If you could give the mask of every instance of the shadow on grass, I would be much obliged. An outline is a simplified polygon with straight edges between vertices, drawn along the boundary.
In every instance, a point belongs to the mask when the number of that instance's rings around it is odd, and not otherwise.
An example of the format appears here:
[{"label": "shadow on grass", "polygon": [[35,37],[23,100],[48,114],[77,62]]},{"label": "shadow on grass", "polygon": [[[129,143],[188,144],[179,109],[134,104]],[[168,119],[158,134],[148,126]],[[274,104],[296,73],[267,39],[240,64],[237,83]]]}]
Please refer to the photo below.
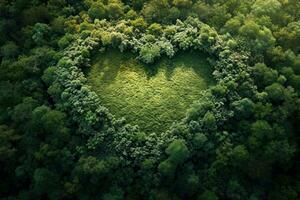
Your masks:
[{"label": "shadow on grass", "polygon": [[211,73],[212,69],[207,60],[207,55],[197,52],[191,51],[187,51],[179,53],[172,58],[163,57],[152,64],[145,64],[135,59],[137,55],[127,52],[121,53],[117,50],[110,50],[103,53],[100,53],[94,57],[91,69],[87,74],[88,81],[94,90],[98,93],[103,105],[110,109],[111,112],[118,117],[125,117],[129,123],[139,125],[141,129],[147,132],[159,132],[167,130],[174,121],[182,119],[185,115],[186,111],[193,102],[200,99],[202,94],[201,91],[207,89],[210,85],[214,84]]},{"label": "shadow on grass", "polygon": [[[210,55],[204,53],[191,50],[187,51],[182,51],[176,54],[173,58],[169,58],[166,56],[162,56],[161,58],[150,64],[147,64],[137,60],[137,55],[130,52],[121,52],[117,49],[113,49],[105,52],[97,54],[93,59],[92,65],[98,67],[99,71],[104,73],[102,78],[104,82],[108,84],[112,82],[116,77],[122,65],[128,65],[129,68],[133,65],[142,67],[146,75],[148,80],[156,76],[159,71],[159,69],[163,68],[165,69],[164,73],[167,80],[171,80],[174,73],[174,71],[177,67],[188,68],[192,68],[200,78],[205,74],[212,74],[212,68],[206,58]],[[207,77],[208,84],[214,84],[212,77]],[[88,73],[87,71],[84,73]]]}]

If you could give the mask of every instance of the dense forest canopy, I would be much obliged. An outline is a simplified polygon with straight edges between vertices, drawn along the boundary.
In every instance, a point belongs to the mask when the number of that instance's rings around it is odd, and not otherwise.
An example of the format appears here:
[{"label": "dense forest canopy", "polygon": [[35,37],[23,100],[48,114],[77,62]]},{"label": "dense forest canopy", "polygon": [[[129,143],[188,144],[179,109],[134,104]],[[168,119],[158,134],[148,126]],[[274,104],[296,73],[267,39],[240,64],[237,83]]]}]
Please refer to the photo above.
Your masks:
[{"label": "dense forest canopy", "polygon": [[[299,145],[300,97],[300,0],[83,0],[0,0],[0,169],[2,174],[0,182],[0,198],[4,200],[18,200],[47,199],[52,200],[83,199],[119,200],[123,199],[176,200],[182,199],[217,200],[298,200],[300,196],[300,162]],[[173,123],[166,123],[158,118],[163,128],[151,127],[152,119],[147,122],[147,117],[136,117],[151,131],[146,131],[132,120],[120,117],[129,112],[116,114],[112,109],[125,105],[121,98],[114,101],[105,98],[104,94],[111,95],[112,91],[102,91],[101,67],[106,67],[109,73],[114,73],[115,68],[130,62],[140,63],[150,72],[161,67],[162,60],[174,60],[173,66],[187,58],[179,56],[187,51],[190,57],[192,53],[205,55],[205,61],[210,64],[204,69],[213,83],[197,90],[190,77],[185,78],[182,70],[175,75],[183,80],[177,87],[185,91],[185,95],[198,95],[190,102],[179,99],[168,104],[185,103],[183,117],[177,118],[175,111]],[[184,63],[192,62],[192,67],[204,67],[202,61],[188,59]],[[111,64],[96,64],[98,58],[111,60]],[[121,64],[113,65],[121,56],[125,56]],[[152,114],[151,104],[145,106],[148,114]],[[165,107],[157,115],[166,113],[171,110]],[[127,72],[120,72],[121,78]],[[128,54],[135,56],[127,59]]]}]

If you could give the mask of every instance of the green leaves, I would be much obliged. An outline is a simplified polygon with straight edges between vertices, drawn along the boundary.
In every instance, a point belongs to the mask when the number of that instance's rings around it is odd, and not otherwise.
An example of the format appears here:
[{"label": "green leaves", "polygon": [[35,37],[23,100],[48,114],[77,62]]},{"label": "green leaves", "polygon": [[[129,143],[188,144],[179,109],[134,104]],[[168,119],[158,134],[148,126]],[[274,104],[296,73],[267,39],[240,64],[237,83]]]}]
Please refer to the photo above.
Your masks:
[{"label": "green leaves", "polygon": [[189,156],[189,151],[183,140],[174,140],[168,147],[165,151],[168,156],[169,156],[167,160],[163,161],[158,167],[159,170],[162,175],[169,176],[173,176],[177,166],[183,163]]},{"label": "green leaves", "polygon": [[[99,193],[104,194],[98,198],[109,199],[120,199],[125,198],[140,199],[158,189],[162,198],[199,199],[243,199],[250,198],[252,190],[256,196],[257,188],[253,184],[261,185],[268,182],[264,180],[260,181],[257,177],[273,180],[267,171],[272,172],[272,165],[278,160],[280,173],[282,162],[291,160],[294,155],[295,149],[285,134],[284,127],[276,128],[272,120],[284,123],[286,127],[294,126],[287,121],[295,111],[293,102],[296,95],[288,84],[297,85],[298,79],[296,71],[272,69],[266,65],[258,63],[250,70],[249,64],[260,62],[270,63],[265,56],[266,50],[274,50],[276,43],[275,36],[281,35],[282,40],[297,41],[296,25],[292,26],[289,34],[285,35],[278,27],[271,24],[273,18],[264,15],[275,15],[279,10],[276,1],[269,1],[270,7],[262,1],[256,1],[255,5],[228,0],[225,5],[177,0],[169,1],[131,2],[138,8],[133,10],[131,5],[124,6],[120,1],[86,1],[86,8],[77,16],[67,20],[67,30],[77,32],[79,35],[68,34],[58,42],[59,48],[64,49],[64,56],[56,67],[46,69],[42,78],[53,98],[48,107],[37,107],[25,102],[13,110],[15,122],[31,119],[36,125],[35,130],[39,130],[38,136],[47,144],[40,144],[34,137],[36,152],[33,157],[40,162],[60,157],[54,147],[60,147],[66,143],[70,145],[65,148],[73,150],[67,160],[71,160],[77,164],[70,164],[73,168],[71,176],[66,169],[67,178],[57,183],[66,182],[65,186],[72,195],[84,199],[90,199]],[[123,120],[116,120],[102,104],[98,97],[87,85],[87,80],[82,72],[90,66],[92,57],[96,51],[102,51],[108,48],[117,48],[123,51],[129,50],[138,54],[141,61],[151,64],[164,55],[171,57],[178,51],[191,49],[208,52],[215,67],[214,76],[218,84],[205,93],[203,98],[196,101],[187,114],[186,118],[172,126],[171,130],[157,134],[149,134],[140,131],[138,127],[129,125]],[[159,21],[168,22],[185,17],[197,11],[197,15],[215,25],[211,27],[192,17],[172,25],[154,23]],[[279,55],[275,59],[286,61],[275,67],[297,65],[296,61],[291,62],[292,53],[284,55]],[[49,34],[41,28],[36,33],[35,41],[41,44]],[[46,183],[42,177],[49,177],[48,172],[36,173],[35,178],[37,183]],[[263,199],[271,186],[267,184],[268,188],[258,192]],[[219,35],[214,28],[220,29],[225,23],[223,30],[226,35]],[[70,122],[72,136],[63,126]],[[125,20],[114,21],[122,17],[127,12]],[[252,6],[252,16],[246,14]],[[250,182],[240,177],[251,177]],[[243,51],[249,47],[251,54]],[[249,168],[246,163],[256,163]],[[268,161],[259,160],[259,156]],[[29,113],[29,117],[21,113]],[[145,19],[138,14],[144,14]],[[229,20],[230,16],[237,16]],[[276,28],[277,34],[273,33]]]},{"label": "green leaves", "polygon": [[37,45],[42,45],[46,43],[47,43],[47,39],[49,39],[49,37],[51,29],[47,24],[39,23],[37,23],[33,28],[33,33],[32,38]]},{"label": "green leaves", "polygon": [[7,164],[9,163],[9,161],[13,162],[17,152],[17,149],[15,145],[21,138],[22,137],[18,134],[12,129],[11,129],[5,125],[0,125],[0,162]]},{"label": "green leaves", "polygon": [[203,118],[203,123],[204,129],[208,130],[209,131],[213,131],[217,129],[216,119],[214,115],[209,111],[207,112],[206,113]]},{"label": "green leaves", "polygon": [[209,190],[205,190],[197,199],[198,200],[219,200],[219,199],[215,193]]},{"label": "green leaves", "polygon": [[204,147],[204,145],[208,139],[204,133],[196,133],[194,136],[193,140],[192,142],[194,146],[192,146],[196,149],[200,149]]},{"label": "green leaves", "polygon": [[103,19],[107,18],[112,19],[117,19],[124,15],[124,6],[122,2],[117,0],[112,0],[114,1],[108,1],[106,5],[100,1],[89,3],[87,4],[91,4],[88,10],[88,12],[89,16],[93,19]]},{"label": "green leaves", "polygon": [[245,117],[246,118],[250,116],[253,112],[254,107],[254,103],[249,99],[248,98],[244,98],[244,99],[233,102],[232,105],[234,107],[234,111],[237,118],[241,118]]},{"label": "green leaves", "polygon": [[18,55],[19,51],[19,48],[14,42],[10,41],[8,42],[0,48],[0,54],[1,52],[0,56],[1,55],[5,58],[12,58]]},{"label": "green leaves", "polygon": [[266,87],[265,90],[267,92],[268,96],[269,99],[274,102],[278,103],[284,100],[285,94],[285,90],[283,86],[278,83],[273,83],[273,84]]},{"label": "green leaves", "polygon": [[106,14],[106,9],[103,3],[101,2],[94,2],[90,7],[88,11],[89,16],[94,19],[101,19],[105,18]]},{"label": "green leaves", "polygon": [[249,38],[252,43],[248,42],[247,40],[246,45],[250,47],[252,52],[261,52],[265,50],[274,46],[276,41],[270,29],[264,26],[258,25],[255,21],[251,20],[247,20],[244,24],[239,30],[240,35],[245,36],[248,40]]},{"label": "green leaves", "polygon": [[260,87],[263,87],[271,84],[275,82],[278,76],[278,72],[269,67],[262,63],[258,63],[254,66],[253,70],[254,70],[253,74],[255,79]]},{"label": "green leaves", "polygon": [[141,49],[139,55],[139,57],[143,62],[148,63],[148,64],[153,62],[155,58],[159,57],[160,55],[161,48],[157,45],[153,44],[146,44],[148,45],[144,45]]},{"label": "green leaves", "polygon": [[279,12],[281,8],[281,2],[277,0],[256,0],[254,4],[252,6],[252,11],[254,14],[259,16],[264,15],[273,16]]},{"label": "green leaves", "polygon": [[169,161],[170,161],[176,165],[183,163],[188,157],[189,156],[189,152],[188,149],[185,144],[183,140],[176,140],[172,142],[165,151],[166,153],[169,157]]}]

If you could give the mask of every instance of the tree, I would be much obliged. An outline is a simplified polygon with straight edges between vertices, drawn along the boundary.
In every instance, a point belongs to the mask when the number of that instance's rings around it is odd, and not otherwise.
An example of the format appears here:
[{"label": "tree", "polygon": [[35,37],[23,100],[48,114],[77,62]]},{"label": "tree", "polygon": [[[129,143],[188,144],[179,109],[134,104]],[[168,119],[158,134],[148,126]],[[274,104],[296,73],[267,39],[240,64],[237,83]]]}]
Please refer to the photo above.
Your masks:
[{"label": "tree", "polygon": [[284,75],[281,75],[281,76],[283,80],[281,82],[278,80],[279,83],[283,85],[285,85],[283,84],[287,82],[289,86],[290,85],[297,90],[299,90],[300,88],[300,75],[296,75],[294,71],[291,67],[284,67],[280,69],[280,72]]},{"label": "tree", "polygon": [[44,73],[42,77],[42,79],[49,87],[53,82],[54,84],[54,82],[56,78],[56,68],[54,67],[48,67],[48,68],[44,70]]},{"label": "tree", "polygon": [[70,45],[71,42],[75,39],[74,35],[70,34],[65,34],[64,36],[60,38],[58,42],[58,46],[62,49],[63,49]]},{"label": "tree", "polygon": [[1,178],[0,183],[0,196],[9,194],[10,188],[15,186],[14,185],[16,184],[14,174],[14,170],[17,164],[18,157],[20,156],[21,152],[18,152],[18,145],[22,137],[18,134],[16,132],[14,129],[12,129],[5,125],[0,125],[0,168],[3,178]]},{"label": "tree", "polygon": [[134,5],[132,5],[135,10],[141,10],[143,6],[147,1],[148,0],[132,0],[132,4]]},{"label": "tree", "polygon": [[251,132],[251,136],[249,138],[249,142],[250,148],[254,148],[260,147],[265,144],[265,142],[268,137],[272,137],[273,133],[272,127],[271,127],[267,121],[261,120],[259,120],[251,124],[251,129],[250,127]]},{"label": "tree", "polygon": [[227,21],[231,18],[231,14],[227,11],[227,7],[220,4],[213,4],[211,11],[211,14],[208,20],[209,24],[213,24],[213,26],[217,28],[221,28],[226,22]]},{"label": "tree", "polygon": [[47,40],[50,34],[51,28],[46,24],[40,23],[38,23],[34,25],[33,29],[33,33],[32,38],[37,45],[42,45],[48,42]]},{"label": "tree", "polygon": [[148,28],[148,29],[150,33],[150,34],[157,35],[161,34],[162,32],[162,26],[161,25],[157,23],[155,23],[151,24]]},{"label": "tree", "polygon": [[199,149],[203,147],[205,143],[208,139],[205,135],[206,134],[200,133],[196,133],[193,139],[194,148],[197,149]]},{"label": "tree", "polygon": [[228,20],[224,26],[224,28],[223,26],[224,32],[228,32],[232,34],[237,34],[239,30],[239,29],[242,25],[242,21],[240,16],[235,16],[237,17],[234,17]]},{"label": "tree", "polygon": [[54,173],[49,170],[45,168],[39,168],[34,171],[33,180],[33,193],[37,195],[36,198],[42,197],[44,195],[48,195],[46,196],[50,199],[63,199],[62,191],[61,189],[62,187],[59,182],[59,178],[56,173]]},{"label": "tree", "polygon": [[243,145],[237,145],[237,146],[233,148],[232,152],[232,156],[231,154],[233,161],[233,165],[235,165],[243,167],[243,166],[245,163],[249,158],[249,153],[245,146]]},{"label": "tree", "polygon": [[217,85],[212,87],[211,89],[213,94],[217,96],[220,96],[221,97],[225,95],[228,90],[226,86],[224,85],[219,84]]},{"label": "tree", "polygon": [[209,111],[207,112],[206,113],[203,118],[203,125],[205,129],[212,131],[216,130],[217,128],[216,120],[214,114]]},{"label": "tree", "polygon": [[299,52],[300,49],[299,46],[293,44],[298,44],[300,41],[300,22],[298,21],[296,22],[290,22],[287,26],[282,28],[277,32],[275,33],[281,46],[285,48],[286,49],[290,48],[296,52]]},{"label": "tree", "polygon": [[256,15],[260,16],[265,15],[271,16],[271,17],[275,15],[280,11],[281,7],[281,3],[277,0],[256,0],[252,7],[252,12]]},{"label": "tree", "polygon": [[165,151],[168,156],[169,154],[169,160],[173,163],[177,165],[182,163],[187,159],[189,155],[189,151],[183,140],[174,140],[168,147]]},{"label": "tree", "polygon": [[91,6],[88,11],[89,16],[93,19],[101,19],[105,18],[106,14],[106,8],[102,2],[98,1],[96,2],[94,2]]},{"label": "tree", "polygon": [[197,1],[197,2],[193,4],[192,9],[194,13],[198,16],[201,21],[207,22],[208,20],[208,18],[211,12],[211,8],[210,5],[202,1]]},{"label": "tree", "polygon": [[290,145],[288,141],[284,140],[282,141],[272,141],[265,146],[265,154],[268,159],[281,164],[284,168],[285,167],[285,163],[288,163],[294,154],[295,152],[295,148],[291,145]]},{"label": "tree", "polygon": [[118,1],[114,1],[116,0],[112,1],[109,1],[107,7],[107,14],[110,19],[117,19],[124,15],[124,10],[122,2]]},{"label": "tree", "polygon": [[257,24],[252,20],[247,20],[249,21],[246,21],[244,25],[241,27],[240,28],[239,32],[240,34],[245,36],[251,39],[255,39],[258,34],[258,33],[260,30],[260,26]]},{"label": "tree", "polygon": [[31,118],[33,109],[38,106],[38,102],[31,97],[27,97],[23,99],[23,102],[15,106],[12,113],[12,119],[17,123],[26,124]]},{"label": "tree", "polygon": [[168,22],[169,20],[170,6],[167,0],[151,0],[149,3],[145,4],[144,5],[142,11],[141,11],[146,20],[150,22]]},{"label": "tree", "polygon": [[198,200],[217,200],[219,199],[215,193],[209,190],[205,190],[197,199]]},{"label": "tree", "polygon": [[49,132],[56,133],[58,133],[62,135],[65,130],[64,131],[65,123],[65,118],[66,118],[65,114],[59,111],[55,110],[50,110],[45,113],[44,114],[40,119],[42,122],[45,130]]},{"label": "tree", "polygon": [[158,168],[160,173],[165,176],[170,177],[172,177],[173,176],[177,166],[183,163],[189,156],[189,151],[183,140],[174,140],[168,147],[165,151],[168,156],[168,158],[159,164]]},{"label": "tree", "polygon": [[21,12],[17,14],[23,19],[22,21],[22,25],[24,26],[29,25],[33,25],[37,23],[47,23],[48,20],[49,22],[51,18],[49,10],[45,4],[35,5],[28,7],[16,4],[15,5],[13,9],[17,12]]},{"label": "tree", "polygon": [[181,8],[189,8],[192,4],[193,3],[189,0],[173,0],[173,3],[176,7]]},{"label": "tree", "polygon": [[161,50],[160,46],[159,46],[155,44],[145,44],[145,46],[144,44],[140,50],[139,54],[139,58],[146,63],[150,63],[154,62],[155,58],[156,58],[160,56],[160,52]]},{"label": "tree", "polygon": [[268,200],[295,200],[299,197],[297,191],[294,189],[297,189],[292,187],[292,186],[285,184],[282,185],[284,186],[276,186],[276,188],[272,189],[268,195]]},{"label": "tree", "polygon": [[243,98],[243,99],[236,101],[233,102],[232,105],[234,109],[236,116],[239,118],[243,117],[244,118],[250,117],[253,112],[254,104],[251,100],[247,98]]},{"label": "tree", "polygon": [[166,160],[162,162],[161,162],[158,167],[159,172],[164,176],[169,177],[173,176],[176,169],[176,167],[170,160]]},{"label": "tree", "polygon": [[122,189],[114,187],[112,188],[111,188],[109,192],[103,195],[103,200],[123,200],[124,198],[124,191],[123,193]]},{"label": "tree", "polygon": [[242,200],[246,198],[246,192],[243,186],[236,180],[230,180],[228,184],[227,190],[226,194],[229,199],[236,200]]},{"label": "tree", "polygon": [[261,52],[274,46],[276,41],[270,29],[266,28],[268,27],[258,25],[257,23],[252,20],[246,20],[243,26],[239,29],[239,33],[240,35],[245,37],[247,41],[246,45],[250,47],[252,52]]},{"label": "tree", "polygon": [[138,16],[139,15],[135,12],[137,11],[135,11],[131,9],[132,10],[130,10],[126,13],[126,17],[127,19],[131,19],[132,20],[137,18]]},{"label": "tree", "polygon": [[285,90],[283,86],[278,83],[274,83],[270,85],[265,88],[266,93],[267,91],[268,97],[271,101],[272,101],[276,103],[278,103],[284,100],[285,96]]},{"label": "tree", "polygon": [[18,47],[14,42],[10,41],[8,42],[4,45],[1,47],[1,51],[0,51],[2,56],[8,58],[12,58],[17,56],[19,52],[19,48]]},{"label": "tree", "polygon": [[275,82],[277,82],[276,81],[278,77],[278,73],[277,71],[272,69],[272,68],[267,67],[265,64],[261,63],[256,63],[253,69],[253,71],[254,77],[258,85],[263,87],[271,84]]},{"label": "tree", "polygon": [[137,18],[131,21],[132,26],[140,30],[144,30],[147,26],[147,22],[143,19],[145,18],[140,17],[138,18]]}]

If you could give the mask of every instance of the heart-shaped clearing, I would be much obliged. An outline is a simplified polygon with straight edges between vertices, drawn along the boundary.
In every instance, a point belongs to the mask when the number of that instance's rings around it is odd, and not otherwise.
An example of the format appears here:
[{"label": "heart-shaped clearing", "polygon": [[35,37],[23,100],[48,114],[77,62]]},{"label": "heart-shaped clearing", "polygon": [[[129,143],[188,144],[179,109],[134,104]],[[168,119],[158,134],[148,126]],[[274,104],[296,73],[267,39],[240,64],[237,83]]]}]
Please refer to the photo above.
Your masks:
[{"label": "heart-shaped clearing", "polygon": [[159,132],[167,130],[174,121],[184,118],[187,109],[192,103],[200,98],[203,90],[214,83],[212,76],[212,68],[208,63],[206,54],[192,51],[181,52],[171,59],[164,57],[154,64],[145,65],[134,58],[137,57],[132,53],[122,53],[116,50],[110,50],[103,53],[99,53],[93,60],[92,66],[87,75],[89,83],[98,94],[103,104],[117,117],[125,117],[130,124],[139,125],[142,130],[149,132]]}]

